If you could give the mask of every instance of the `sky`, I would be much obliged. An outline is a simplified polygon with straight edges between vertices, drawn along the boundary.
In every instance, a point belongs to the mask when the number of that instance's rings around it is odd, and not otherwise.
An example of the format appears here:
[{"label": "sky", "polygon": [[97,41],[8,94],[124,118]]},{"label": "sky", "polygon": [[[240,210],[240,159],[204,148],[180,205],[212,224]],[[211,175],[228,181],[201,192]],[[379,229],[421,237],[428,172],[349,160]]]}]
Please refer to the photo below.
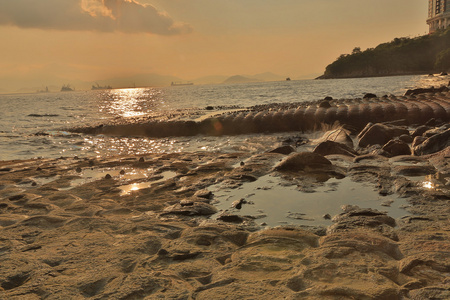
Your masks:
[{"label": "sky", "polygon": [[250,75],[269,72],[294,79],[313,78],[323,73],[325,67],[342,54],[351,52],[354,47],[369,48],[398,37],[413,37],[427,33],[427,0],[203,0],[0,0],[0,91],[8,91],[27,86],[44,86],[56,82],[81,80],[86,82],[151,73],[178,77],[184,80],[192,80],[209,75]]}]

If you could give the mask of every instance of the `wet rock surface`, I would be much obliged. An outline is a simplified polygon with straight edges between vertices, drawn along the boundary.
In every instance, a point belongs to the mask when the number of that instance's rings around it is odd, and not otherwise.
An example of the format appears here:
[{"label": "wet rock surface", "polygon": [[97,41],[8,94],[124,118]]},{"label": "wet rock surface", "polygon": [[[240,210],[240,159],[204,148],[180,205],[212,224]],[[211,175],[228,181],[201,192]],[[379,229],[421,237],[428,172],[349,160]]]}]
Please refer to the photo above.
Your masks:
[{"label": "wet rock surface", "polygon": [[[450,211],[448,203],[450,199],[450,150],[448,146],[430,154],[421,156],[403,155],[392,157],[346,146],[353,152],[351,156],[341,153],[325,156],[309,152],[285,154],[269,153],[258,154],[240,153],[181,153],[89,159],[45,159],[0,162],[0,298],[5,299],[342,299],[448,299],[450,291]],[[324,183],[316,177],[306,177],[311,173],[317,174],[319,169],[326,174],[337,173],[358,183],[365,183],[374,189],[382,201],[386,195],[394,195],[407,200],[408,206],[403,216],[395,218],[382,210],[348,204],[344,196],[336,199],[342,206],[342,212],[331,216],[325,210],[322,215],[331,220],[329,227],[289,225],[265,227],[258,216],[221,211],[216,215],[214,184],[222,184],[232,193],[246,183],[256,182],[264,176],[271,175],[287,186],[296,186],[299,190],[314,193]],[[257,205],[236,198],[235,206]],[[403,131],[389,136],[387,142]]]}]

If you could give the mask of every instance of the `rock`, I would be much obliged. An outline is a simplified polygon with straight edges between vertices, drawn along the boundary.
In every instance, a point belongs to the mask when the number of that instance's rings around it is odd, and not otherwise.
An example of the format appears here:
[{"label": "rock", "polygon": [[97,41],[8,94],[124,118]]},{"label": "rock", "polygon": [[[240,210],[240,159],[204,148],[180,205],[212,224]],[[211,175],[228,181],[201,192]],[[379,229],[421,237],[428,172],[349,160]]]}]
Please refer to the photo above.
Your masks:
[{"label": "rock", "polygon": [[333,97],[329,96],[327,96],[323,99],[329,101],[333,100]]},{"label": "rock", "polygon": [[331,106],[330,102],[327,100],[333,100],[331,99],[325,99],[325,100],[320,102],[319,105],[320,108],[330,108]]},{"label": "rock", "polygon": [[[403,258],[397,244],[392,240],[374,233],[362,230],[354,230],[350,232],[335,233],[320,238],[320,246],[335,247],[351,249],[350,251],[357,251],[363,253],[384,253],[396,260]],[[327,258],[333,258],[332,256]]]},{"label": "rock", "polygon": [[253,243],[266,238],[287,238],[295,240],[304,242],[311,247],[318,247],[318,243],[319,237],[311,232],[298,228],[294,226],[281,226],[279,227],[271,228],[259,231],[251,234],[248,238],[248,243]]},{"label": "rock", "polygon": [[432,127],[424,125],[417,127],[412,134],[411,134],[413,138],[414,138],[418,136],[422,136],[425,132],[431,129],[432,129]]},{"label": "rock", "polygon": [[276,153],[281,154],[288,155],[293,152],[295,152],[295,150],[292,146],[286,145],[288,146],[282,146],[277,148],[270,151],[268,152],[271,153]]},{"label": "rock", "polygon": [[413,141],[411,146],[413,149],[424,142],[424,141],[428,139],[427,138],[422,136],[416,136]]},{"label": "rock", "polygon": [[403,142],[409,144],[411,144],[413,141],[413,137],[411,135],[407,134],[404,134],[400,136],[399,135],[398,139]]},{"label": "rock", "polygon": [[425,140],[424,142],[417,146],[413,148],[415,156],[416,155],[423,155],[435,153],[440,151],[450,146],[450,129],[448,129],[441,134],[437,134]]},{"label": "rock", "polygon": [[450,123],[439,127],[431,128],[431,129],[426,131],[423,135],[425,137],[430,137],[434,135],[443,133],[447,130],[450,129]]},{"label": "rock", "polygon": [[331,141],[326,141],[321,143],[314,148],[313,153],[316,153],[324,156],[328,155],[337,154],[353,157],[357,156],[358,154],[356,151],[343,144]]},{"label": "rock", "polygon": [[318,144],[326,141],[330,141],[346,145],[349,148],[353,148],[353,141],[351,137],[349,135],[347,130],[341,127],[341,128],[330,130],[324,133],[321,138],[313,140],[312,143],[314,144]]},{"label": "rock", "polygon": [[428,88],[420,88],[409,90],[406,91],[404,95],[407,96],[417,95],[425,93],[435,93],[448,91],[448,88],[444,86],[441,87],[436,89],[434,87]]},{"label": "rock", "polygon": [[217,217],[217,220],[224,221],[222,222],[235,223],[242,223],[244,222],[244,218],[238,215],[225,213],[222,213],[221,215]]},{"label": "rock", "polygon": [[243,198],[240,199],[232,202],[231,207],[238,209],[241,209],[243,204],[247,203],[247,201]]},{"label": "rock", "polygon": [[363,99],[368,99],[377,98],[377,96],[375,94],[371,93],[366,93],[363,97]]},{"label": "rock", "polygon": [[369,229],[393,240],[399,240],[393,228],[396,224],[396,220],[384,213],[374,209],[362,209],[357,206],[348,205],[343,208],[344,212],[336,216],[331,220],[335,223],[327,228],[327,235],[359,229]]},{"label": "rock", "polygon": [[200,190],[196,192],[195,192],[194,196],[197,197],[207,199],[211,199],[213,197],[213,193],[211,191],[204,189],[205,190]]},{"label": "rock", "polygon": [[179,203],[168,207],[164,209],[164,210],[161,214],[161,216],[173,214],[178,215],[185,215],[189,216],[202,215],[211,215],[217,213],[218,210],[213,206],[206,203],[200,202],[195,202],[191,205],[187,205],[183,206],[183,205]]},{"label": "rock", "polygon": [[329,168],[333,165],[330,161],[321,155],[316,153],[306,152],[301,152],[299,153],[291,154],[285,159],[275,167],[275,170],[280,171],[302,171],[306,169],[318,169]]},{"label": "rock", "polygon": [[386,144],[388,142],[392,139],[398,136],[405,134],[409,134],[408,130],[400,127],[394,126],[390,126],[383,124],[378,123],[371,126],[366,130],[361,133],[363,133],[359,138],[359,147],[363,148],[368,146],[377,144],[382,145]]},{"label": "rock", "polygon": [[383,150],[389,153],[393,156],[405,155],[409,155],[411,154],[411,150],[409,146],[404,142],[397,140],[391,140],[383,146],[382,149]]}]

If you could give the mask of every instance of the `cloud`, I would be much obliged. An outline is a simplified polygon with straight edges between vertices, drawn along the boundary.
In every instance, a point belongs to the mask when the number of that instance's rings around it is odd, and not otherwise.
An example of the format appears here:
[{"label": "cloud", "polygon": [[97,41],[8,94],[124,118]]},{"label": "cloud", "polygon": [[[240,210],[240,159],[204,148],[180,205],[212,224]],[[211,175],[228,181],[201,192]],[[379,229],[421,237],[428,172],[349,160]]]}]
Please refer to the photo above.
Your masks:
[{"label": "cloud", "polygon": [[139,3],[135,0],[0,0],[0,26],[4,25],[15,26],[22,28],[31,28],[63,30],[111,32],[116,31],[130,33],[150,33],[162,35],[173,35],[187,33],[193,30],[189,24],[175,22],[170,16],[163,12],[158,11],[155,7]]}]

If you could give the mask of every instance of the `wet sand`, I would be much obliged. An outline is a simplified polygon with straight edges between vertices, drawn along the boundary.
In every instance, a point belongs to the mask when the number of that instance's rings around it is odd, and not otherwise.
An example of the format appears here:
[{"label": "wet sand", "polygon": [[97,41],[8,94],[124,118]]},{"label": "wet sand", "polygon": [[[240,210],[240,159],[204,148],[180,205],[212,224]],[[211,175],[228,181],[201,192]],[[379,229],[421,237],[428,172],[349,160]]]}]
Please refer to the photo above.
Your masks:
[{"label": "wet sand", "polygon": [[[450,241],[449,202],[450,147],[431,155],[386,157],[377,152],[360,151],[357,156],[339,155],[325,155],[327,161],[301,163],[301,169],[287,169],[279,167],[281,161],[296,154],[260,153],[183,153],[95,158],[88,159],[68,158],[0,162],[0,298],[7,299],[428,299],[450,299]],[[335,200],[342,207],[340,212],[313,216],[304,213],[301,206],[292,213],[293,224],[267,225],[264,215],[271,215],[270,207],[258,211],[258,194],[240,197],[238,192],[250,184],[259,191],[276,190],[275,203],[282,203],[283,197],[292,197],[284,189],[305,195],[315,192],[318,197],[328,189],[327,183],[345,180],[358,184],[363,184],[374,192],[361,195],[361,199],[376,201],[387,210],[401,201],[404,214],[393,215],[368,207],[366,202],[356,206],[340,194]],[[254,206],[256,213],[243,213],[245,206]],[[266,176],[273,178],[272,186],[267,187]],[[227,203],[220,193],[231,195]],[[294,223],[303,218],[306,222]]]}]

